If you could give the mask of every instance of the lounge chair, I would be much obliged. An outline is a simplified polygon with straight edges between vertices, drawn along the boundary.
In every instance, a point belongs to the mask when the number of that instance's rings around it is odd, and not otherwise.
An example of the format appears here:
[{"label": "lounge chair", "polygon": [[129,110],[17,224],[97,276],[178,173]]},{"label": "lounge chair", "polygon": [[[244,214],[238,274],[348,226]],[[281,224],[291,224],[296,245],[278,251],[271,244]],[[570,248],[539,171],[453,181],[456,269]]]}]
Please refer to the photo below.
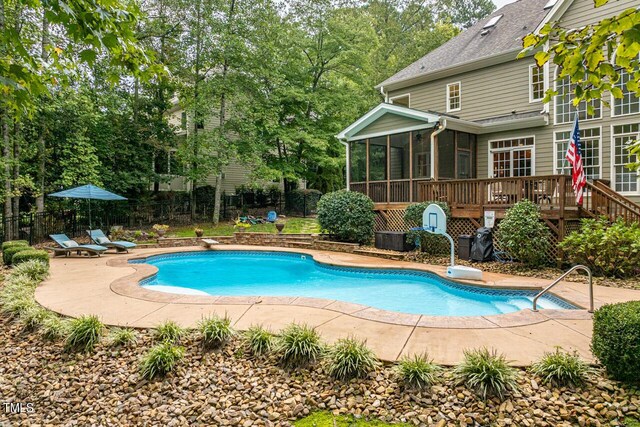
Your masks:
[{"label": "lounge chair", "polygon": [[104,247],[116,249],[117,252],[127,252],[132,249],[138,246],[135,243],[127,241],[112,241],[104,234],[102,230],[97,229],[95,230],[87,230],[91,240],[95,243]]},{"label": "lounge chair", "polygon": [[88,245],[81,245],[64,234],[56,234],[48,236],[60,247],[46,247],[44,248],[53,251],[54,256],[68,256],[75,251],[79,256],[82,252],[86,252],[88,256],[96,255],[99,256],[109,248],[102,246],[90,244]]},{"label": "lounge chair", "polygon": [[275,223],[277,219],[277,213],[274,211],[269,211],[267,215],[267,217],[266,221],[270,223]]}]

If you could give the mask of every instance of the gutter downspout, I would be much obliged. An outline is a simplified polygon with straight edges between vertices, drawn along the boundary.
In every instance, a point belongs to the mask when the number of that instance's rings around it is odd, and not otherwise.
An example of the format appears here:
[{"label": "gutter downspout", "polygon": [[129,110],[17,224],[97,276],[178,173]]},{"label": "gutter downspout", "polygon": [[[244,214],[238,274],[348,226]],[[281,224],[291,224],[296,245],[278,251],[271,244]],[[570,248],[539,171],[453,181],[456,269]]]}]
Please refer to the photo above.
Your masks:
[{"label": "gutter downspout", "polygon": [[431,155],[430,153],[431,161],[431,180],[435,180],[434,172],[435,168],[435,152],[436,136],[445,130],[447,126],[446,118],[440,116],[440,126],[435,131],[431,133],[430,139],[431,141]]},{"label": "gutter downspout", "polygon": [[350,192],[350,160],[349,145],[347,141],[340,139],[340,142],[345,146],[346,156],[346,190]]},{"label": "gutter downspout", "polygon": [[384,102],[387,103],[388,103],[388,95],[389,94],[385,93],[384,88],[383,86],[380,86],[380,91],[382,95],[384,98]]}]

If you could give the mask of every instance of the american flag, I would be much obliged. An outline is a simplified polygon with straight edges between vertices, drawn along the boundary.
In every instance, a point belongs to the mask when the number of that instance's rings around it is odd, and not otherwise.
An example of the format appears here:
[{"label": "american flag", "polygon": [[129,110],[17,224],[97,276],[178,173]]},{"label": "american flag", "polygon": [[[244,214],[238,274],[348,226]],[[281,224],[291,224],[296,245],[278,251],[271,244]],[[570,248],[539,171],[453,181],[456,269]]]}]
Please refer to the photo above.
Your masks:
[{"label": "american flag", "polygon": [[580,133],[578,121],[578,116],[576,113],[574,125],[569,143],[568,149],[566,154],[566,158],[572,167],[572,185],[576,198],[576,202],[578,205],[582,205],[583,199],[583,189],[586,185],[586,177],[584,171],[580,141]]}]

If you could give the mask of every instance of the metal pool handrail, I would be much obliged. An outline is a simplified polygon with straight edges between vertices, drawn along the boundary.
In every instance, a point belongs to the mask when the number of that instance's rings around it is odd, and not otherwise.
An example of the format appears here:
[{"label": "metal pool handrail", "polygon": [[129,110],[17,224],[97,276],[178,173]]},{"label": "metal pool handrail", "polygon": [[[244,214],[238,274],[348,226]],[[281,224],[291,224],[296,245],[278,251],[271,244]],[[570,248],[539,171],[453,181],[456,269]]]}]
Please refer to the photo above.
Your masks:
[{"label": "metal pool handrail", "polygon": [[594,310],[594,300],[593,291],[592,274],[589,268],[583,265],[576,265],[567,271],[558,278],[552,283],[535,296],[533,300],[533,311],[536,312],[538,311],[537,306],[537,300],[543,295],[556,285],[563,279],[571,273],[579,269],[584,271],[588,273],[589,295],[589,300],[590,304],[588,312],[592,313]]}]

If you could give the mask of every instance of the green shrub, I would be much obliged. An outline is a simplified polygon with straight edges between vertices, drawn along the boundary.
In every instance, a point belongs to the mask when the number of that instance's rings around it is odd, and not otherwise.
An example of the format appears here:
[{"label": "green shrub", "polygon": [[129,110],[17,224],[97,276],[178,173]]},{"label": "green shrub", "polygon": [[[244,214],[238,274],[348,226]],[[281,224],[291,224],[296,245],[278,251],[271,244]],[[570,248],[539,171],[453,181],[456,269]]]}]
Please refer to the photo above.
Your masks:
[{"label": "green shrub", "polygon": [[474,350],[464,350],[464,361],[455,367],[453,372],[458,384],[463,384],[486,400],[488,397],[497,396],[502,399],[508,390],[515,390],[517,387],[517,370],[510,366],[503,355],[498,355],[496,350],[489,351],[485,348]]},{"label": "green shrub", "polygon": [[67,320],[62,320],[58,315],[52,315],[44,320],[42,324],[40,329],[40,333],[44,339],[51,341],[55,341],[59,339],[64,338],[68,335],[70,328],[70,322]]},{"label": "green shrub", "polygon": [[43,280],[48,276],[49,272],[49,264],[37,259],[31,260],[20,263],[13,268],[12,274],[18,276],[23,276],[28,278],[34,281],[39,282]]},{"label": "green shrub", "polygon": [[161,324],[156,327],[154,333],[154,337],[157,341],[173,343],[175,344],[180,342],[182,337],[186,331],[173,321],[168,320]]},{"label": "green shrub", "polygon": [[16,265],[26,262],[36,260],[42,263],[46,263],[47,267],[49,264],[49,256],[46,250],[29,249],[24,251],[21,251],[13,255],[11,259],[11,264],[15,266]]},{"label": "green shrub", "polygon": [[158,376],[162,377],[166,376],[169,372],[173,371],[176,365],[184,356],[185,351],[183,347],[176,346],[170,342],[164,341],[151,348],[147,354],[142,358],[140,369],[142,377],[149,380]]},{"label": "green shrub", "polygon": [[128,328],[114,328],[109,335],[109,342],[111,346],[116,346],[127,347],[131,345],[135,345],[137,342],[137,335],[134,329]]},{"label": "green shrub", "polygon": [[20,252],[24,251],[28,251],[32,250],[32,248],[28,246],[11,246],[3,250],[2,254],[3,258],[3,263],[8,266],[12,264],[12,260],[14,256],[15,255]]},{"label": "green shrub", "polygon": [[292,367],[292,368],[304,366],[314,362],[319,359],[323,351],[323,346],[320,337],[316,331],[306,325],[291,324],[282,331],[278,341],[278,351],[280,354],[280,361],[286,367]]},{"label": "green shrub", "polygon": [[51,312],[36,304],[25,310],[20,313],[19,318],[19,323],[22,324],[25,329],[31,330],[38,329],[45,321],[47,319],[52,316]]},{"label": "green shrub", "polygon": [[530,201],[525,199],[517,203],[512,207],[506,211],[504,219],[499,222],[496,234],[496,238],[501,248],[511,256],[523,263],[528,265],[535,266],[546,263],[546,253],[549,247],[551,235],[550,231],[541,218],[538,206]]},{"label": "green shrub", "polygon": [[260,326],[251,326],[244,334],[246,344],[250,352],[254,355],[261,355],[267,353],[272,350],[274,343],[274,338],[272,333]]},{"label": "green shrub", "polygon": [[361,193],[351,191],[342,190],[326,194],[319,200],[317,213],[318,217],[318,221],[322,229],[325,230],[340,241],[364,244],[369,243],[373,237],[375,216],[373,209],[374,205],[371,199],[367,196]]},{"label": "green shrub", "polygon": [[204,348],[215,348],[220,346],[230,339],[234,333],[233,329],[231,327],[231,319],[226,315],[222,318],[215,315],[211,317],[202,319],[199,324],[199,329],[202,336],[202,344]]},{"label": "green shrub", "polygon": [[606,305],[596,310],[594,314],[594,326],[591,347],[593,353],[604,366],[609,374],[617,380],[633,383],[640,383],[640,301],[631,301],[617,304]]},{"label": "green shrub", "polygon": [[328,370],[330,375],[336,379],[345,380],[353,378],[361,378],[365,377],[377,367],[379,363],[373,351],[367,347],[364,341],[360,341],[354,338],[339,339],[335,344],[328,349]]},{"label": "green shrub", "polygon": [[423,223],[423,214],[426,208],[431,204],[435,204],[441,207],[445,213],[448,221],[451,217],[450,209],[447,203],[435,201],[428,201],[409,205],[406,209],[403,218],[409,229],[407,233],[407,241],[410,243],[420,242],[420,250],[434,255],[441,254],[447,254],[450,250],[450,246],[448,240],[442,236],[432,234],[426,231],[413,231],[409,228],[422,227]]},{"label": "green shrub", "polygon": [[1,247],[2,251],[10,247],[17,247],[19,246],[24,247],[28,247],[29,245],[27,241],[25,240],[12,240],[14,241],[9,241],[3,242]]},{"label": "green shrub", "polygon": [[582,219],[580,230],[570,233],[558,246],[572,263],[587,265],[594,274],[601,275],[623,277],[632,277],[640,275],[640,224],[636,222],[627,224],[621,218],[612,224],[605,218],[598,219]]},{"label": "green shrub", "polygon": [[553,352],[545,353],[542,358],[531,366],[531,372],[542,378],[543,382],[559,387],[568,386],[578,386],[582,385],[593,371],[593,369],[575,353],[562,352],[558,348]]},{"label": "green shrub", "polygon": [[426,353],[422,354],[417,354],[412,357],[406,357],[399,361],[396,370],[401,381],[407,388],[424,389],[434,384],[442,372],[442,368],[438,365],[433,363]]},{"label": "green shrub", "polygon": [[16,292],[8,296],[3,298],[1,312],[11,318],[19,318],[23,313],[38,306],[33,299],[33,295],[29,292]]},{"label": "green shrub", "polygon": [[70,324],[69,331],[65,344],[65,349],[68,351],[72,351],[91,352],[100,340],[105,328],[104,324],[100,321],[98,317],[94,315],[84,315],[80,317],[72,320]]}]

